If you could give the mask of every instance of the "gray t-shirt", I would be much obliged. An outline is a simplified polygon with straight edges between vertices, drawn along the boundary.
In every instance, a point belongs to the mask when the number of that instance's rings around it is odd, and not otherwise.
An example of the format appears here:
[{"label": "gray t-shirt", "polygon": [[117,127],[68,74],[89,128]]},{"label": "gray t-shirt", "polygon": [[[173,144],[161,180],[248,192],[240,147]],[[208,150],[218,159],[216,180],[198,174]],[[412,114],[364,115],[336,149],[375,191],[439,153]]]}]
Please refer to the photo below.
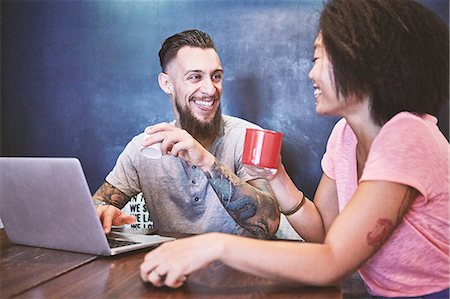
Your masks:
[{"label": "gray t-shirt", "polygon": [[[116,187],[127,195],[132,196],[142,192],[152,221],[157,229],[164,231],[190,233],[221,232],[245,235],[243,228],[231,217],[221,203],[202,170],[179,158],[164,154],[161,159],[152,159],[144,157],[140,152],[141,144],[143,140],[143,133],[133,138],[120,155],[114,168],[106,177],[106,181]],[[245,172],[241,160],[246,128],[260,128],[247,121],[234,117],[223,115],[224,123],[223,133],[214,140],[210,150],[217,160],[234,172],[237,176],[246,181],[254,178]]]}]

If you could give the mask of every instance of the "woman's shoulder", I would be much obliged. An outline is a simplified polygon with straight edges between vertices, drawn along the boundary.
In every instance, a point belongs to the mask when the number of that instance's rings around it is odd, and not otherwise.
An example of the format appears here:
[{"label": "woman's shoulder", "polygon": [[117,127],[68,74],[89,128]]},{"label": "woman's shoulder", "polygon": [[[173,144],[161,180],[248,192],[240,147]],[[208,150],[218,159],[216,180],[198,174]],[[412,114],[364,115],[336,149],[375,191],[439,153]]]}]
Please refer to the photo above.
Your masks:
[{"label": "woman's shoulder", "polygon": [[417,128],[430,126],[433,127],[437,125],[437,118],[429,114],[418,115],[414,113],[408,112],[400,112],[391,118],[383,127],[397,127],[395,126],[404,127],[412,127]]},{"label": "woman's shoulder", "polygon": [[428,114],[420,115],[408,112],[401,112],[390,119],[381,129],[377,139],[397,139],[399,141],[408,142],[409,139],[412,143],[419,140],[431,142],[433,140],[439,143],[448,143],[445,137],[437,125],[437,118]]},{"label": "woman's shoulder", "polygon": [[437,125],[437,119],[430,115],[419,115],[407,112],[403,112],[396,115],[387,122],[381,129],[371,146],[371,152],[369,157],[381,159],[384,156],[388,164],[395,164],[394,161],[400,161],[398,163],[422,165],[434,165],[439,168],[444,164],[448,163],[448,155],[450,146],[448,141],[439,129]]}]

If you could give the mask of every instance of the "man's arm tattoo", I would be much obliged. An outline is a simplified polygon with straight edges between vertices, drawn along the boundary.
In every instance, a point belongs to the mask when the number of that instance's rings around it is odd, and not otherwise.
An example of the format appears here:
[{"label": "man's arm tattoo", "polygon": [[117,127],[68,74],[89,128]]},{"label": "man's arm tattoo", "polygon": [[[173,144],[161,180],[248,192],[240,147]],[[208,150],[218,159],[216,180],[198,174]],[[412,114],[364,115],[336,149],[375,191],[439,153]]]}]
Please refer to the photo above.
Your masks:
[{"label": "man's arm tattoo", "polygon": [[102,186],[94,193],[93,198],[94,199],[105,202],[107,204],[112,205],[120,209],[122,209],[130,199],[131,198],[107,182],[104,182]]},{"label": "man's arm tattoo", "polygon": [[222,204],[235,221],[254,236],[261,239],[265,239],[269,238],[275,233],[279,223],[279,214],[275,198],[266,181],[263,180],[255,187],[239,178],[222,164],[216,160],[211,170],[205,173],[210,184],[216,193]]}]

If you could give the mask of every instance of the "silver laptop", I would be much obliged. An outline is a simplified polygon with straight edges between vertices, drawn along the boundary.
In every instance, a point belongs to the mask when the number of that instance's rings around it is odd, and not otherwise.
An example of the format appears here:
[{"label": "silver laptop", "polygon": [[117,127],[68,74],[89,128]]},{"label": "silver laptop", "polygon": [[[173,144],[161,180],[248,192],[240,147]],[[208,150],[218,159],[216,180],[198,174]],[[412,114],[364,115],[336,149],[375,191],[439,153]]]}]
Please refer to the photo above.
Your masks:
[{"label": "silver laptop", "polygon": [[163,242],[173,240],[173,238],[156,235],[143,235],[118,232],[113,232],[105,236],[103,229],[92,200],[90,191],[79,160],[75,158],[22,158],[0,157],[0,217],[2,221],[7,235],[12,243],[40,247],[84,253],[108,256],[157,245]]}]

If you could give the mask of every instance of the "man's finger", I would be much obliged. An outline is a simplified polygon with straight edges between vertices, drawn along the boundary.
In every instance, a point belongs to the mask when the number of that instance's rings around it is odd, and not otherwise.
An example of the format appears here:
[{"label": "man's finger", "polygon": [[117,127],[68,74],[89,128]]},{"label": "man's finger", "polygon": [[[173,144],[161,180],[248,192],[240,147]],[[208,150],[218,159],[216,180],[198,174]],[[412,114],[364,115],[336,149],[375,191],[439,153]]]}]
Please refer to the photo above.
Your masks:
[{"label": "man's finger", "polygon": [[102,215],[102,225],[104,229],[105,233],[109,233],[111,231],[111,227],[113,223],[113,221],[116,216],[117,211],[121,212],[118,209],[111,206],[108,206],[105,210]]},{"label": "man's finger", "polygon": [[132,215],[127,215],[122,213],[113,219],[112,224],[116,226],[120,226],[126,224],[132,224],[136,222],[136,217]]}]

